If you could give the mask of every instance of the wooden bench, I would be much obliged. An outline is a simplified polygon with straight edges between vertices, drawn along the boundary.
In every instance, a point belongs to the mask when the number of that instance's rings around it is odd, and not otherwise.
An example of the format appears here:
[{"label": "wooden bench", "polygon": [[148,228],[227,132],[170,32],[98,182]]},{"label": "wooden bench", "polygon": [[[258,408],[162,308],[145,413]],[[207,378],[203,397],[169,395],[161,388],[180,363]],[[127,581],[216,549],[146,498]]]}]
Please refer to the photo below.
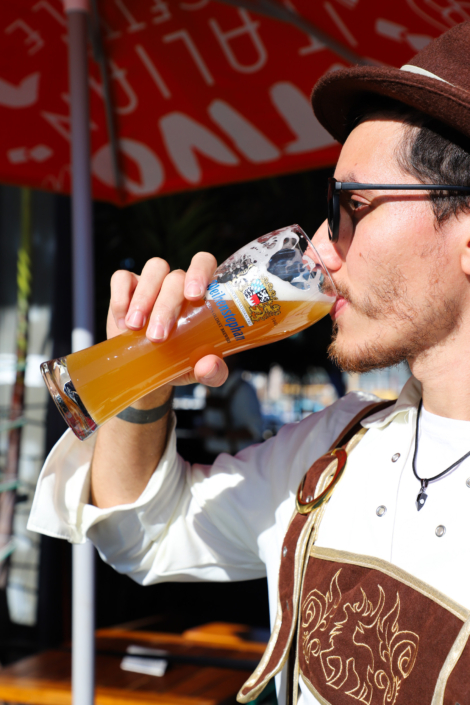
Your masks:
[{"label": "wooden bench", "polygon": [[[214,623],[175,634],[128,630],[121,628],[102,629],[96,632],[96,705],[128,705],[134,703],[141,705],[213,705],[235,703],[236,694],[257,664],[265,648],[265,643],[251,640],[249,627],[240,625]],[[0,701],[28,705],[71,705],[71,655],[69,645],[62,648],[47,651],[12,664],[0,671]],[[164,675],[158,677],[122,670],[120,664],[130,645],[162,650],[169,665]]]}]

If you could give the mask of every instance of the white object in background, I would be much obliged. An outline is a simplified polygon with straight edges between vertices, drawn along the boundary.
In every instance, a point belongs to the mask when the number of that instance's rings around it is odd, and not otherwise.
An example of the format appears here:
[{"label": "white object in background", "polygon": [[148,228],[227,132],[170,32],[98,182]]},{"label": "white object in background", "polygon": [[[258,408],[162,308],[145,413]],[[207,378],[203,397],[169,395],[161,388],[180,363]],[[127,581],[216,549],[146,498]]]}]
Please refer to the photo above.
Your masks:
[{"label": "white object in background", "polygon": [[[124,657],[120,666],[122,670],[134,672],[158,677],[162,677],[165,673],[169,662],[164,658],[159,657],[164,656],[168,653],[161,650],[134,645],[130,645],[126,650],[129,655]],[[154,656],[157,658],[148,658]]]}]

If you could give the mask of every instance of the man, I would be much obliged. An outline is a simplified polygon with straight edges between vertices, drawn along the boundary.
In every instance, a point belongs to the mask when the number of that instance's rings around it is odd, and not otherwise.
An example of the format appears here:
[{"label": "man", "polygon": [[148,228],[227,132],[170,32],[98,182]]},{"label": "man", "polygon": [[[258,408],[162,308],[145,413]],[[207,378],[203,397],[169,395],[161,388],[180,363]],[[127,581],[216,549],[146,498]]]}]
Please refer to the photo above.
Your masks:
[{"label": "man", "polygon": [[[304,703],[470,703],[470,564],[467,545],[470,534],[470,236],[470,73],[466,60],[470,46],[470,23],[461,24],[432,43],[402,70],[372,67],[343,70],[324,77],[314,90],[313,103],[318,119],[344,144],[330,187],[329,217],[313,238],[340,292],[332,313],[336,328],[330,354],[346,369],[364,371],[408,360],[413,376],[394,405],[367,418],[360,433],[347,443],[348,467],[327,503],[307,511],[346,459],[344,448],[327,455],[335,440],[358,414],[367,414],[373,397],[357,393],[347,395],[327,409],[281,431],[267,443],[241,451],[235,458],[222,454],[212,467],[190,465],[176,456],[169,412],[170,387],[159,389],[135,404],[137,410],[156,409],[154,423],[138,424],[115,418],[100,430],[92,459],[92,443],[81,444],[68,433],[51,454],[43,471],[31,516],[29,528],[77,542],[90,537],[110,564],[144,584],[175,579],[236,580],[268,576],[274,636],[267,654],[239,697],[244,703],[257,696],[271,676],[278,674],[278,697],[285,698],[289,651],[296,656],[290,691]],[[111,337],[128,328],[139,329],[150,320],[147,336],[156,341],[166,338],[183,301],[201,298],[216,265],[211,255],[198,253],[187,272],[171,272],[162,260],[150,260],[139,277],[122,271],[113,276],[108,332]],[[223,361],[209,355],[196,365],[194,378],[217,387],[227,374]],[[335,467],[315,464],[315,484],[308,477],[295,511],[298,486],[311,464],[322,455]],[[381,99],[400,98],[401,104]]]},{"label": "man", "polygon": [[204,463],[212,463],[220,453],[229,453],[234,455],[241,450],[253,444],[263,440],[263,420],[260,403],[253,385],[244,378],[242,363],[239,356],[235,355],[229,357],[226,362],[229,372],[226,382],[220,387],[208,389],[205,408],[201,416],[202,424],[197,427],[197,433],[203,441],[205,456]]}]

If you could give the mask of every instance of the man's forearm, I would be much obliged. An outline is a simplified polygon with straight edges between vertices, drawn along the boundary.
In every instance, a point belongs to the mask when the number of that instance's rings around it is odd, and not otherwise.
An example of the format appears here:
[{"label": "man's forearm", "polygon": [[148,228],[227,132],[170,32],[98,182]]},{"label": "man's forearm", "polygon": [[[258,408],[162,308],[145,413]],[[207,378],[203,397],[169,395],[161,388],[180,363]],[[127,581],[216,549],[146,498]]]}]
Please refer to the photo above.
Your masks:
[{"label": "man's forearm", "polygon": [[[171,415],[169,410],[162,418],[154,422],[145,424],[133,423],[117,418],[112,419],[99,430],[91,470],[91,502],[98,507],[103,508],[132,503],[141,495],[160,460],[166,445],[169,420]],[[165,404],[171,396],[172,387],[165,387],[155,391],[132,405],[136,409],[151,409]]]}]

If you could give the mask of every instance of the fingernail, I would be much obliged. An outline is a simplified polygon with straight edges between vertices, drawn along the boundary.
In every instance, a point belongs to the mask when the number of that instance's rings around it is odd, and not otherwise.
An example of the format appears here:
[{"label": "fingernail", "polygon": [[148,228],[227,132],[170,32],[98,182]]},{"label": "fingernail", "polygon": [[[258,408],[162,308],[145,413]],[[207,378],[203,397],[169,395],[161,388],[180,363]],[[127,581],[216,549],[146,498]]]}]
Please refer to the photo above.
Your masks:
[{"label": "fingernail", "polygon": [[217,376],[219,368],[219,364],[215,363],[211,369],[204,377],[205,380],[212,381]]},{"label": "fingernail", "polygon": [[147,332],[147,336],[155,341],[159,341],[165,339],[165,330],[163,325],[159,322],[149,325]]},{"label": "fingernail", "polygon": [[142,312],[138,310],[135,310],[130,316],[128,320],[128,325],[133,326],[131,327],[139,328],[143,327],[143,326],[145,322],[145,318]]},{"label": "fingernail", "polygon": [[117,324],[118,328],[123,329],[121,330],[126,330],[127,328],[126,322],[125,318],[120,318],[119,320],[118,318]]},{"label": "fingernail", "polygon": [[186,296],[188,296],[192,298],[196,298],[201,297],[203,293],[202,288],[197,282],[191,282],[187,285],[186,290]]}]

